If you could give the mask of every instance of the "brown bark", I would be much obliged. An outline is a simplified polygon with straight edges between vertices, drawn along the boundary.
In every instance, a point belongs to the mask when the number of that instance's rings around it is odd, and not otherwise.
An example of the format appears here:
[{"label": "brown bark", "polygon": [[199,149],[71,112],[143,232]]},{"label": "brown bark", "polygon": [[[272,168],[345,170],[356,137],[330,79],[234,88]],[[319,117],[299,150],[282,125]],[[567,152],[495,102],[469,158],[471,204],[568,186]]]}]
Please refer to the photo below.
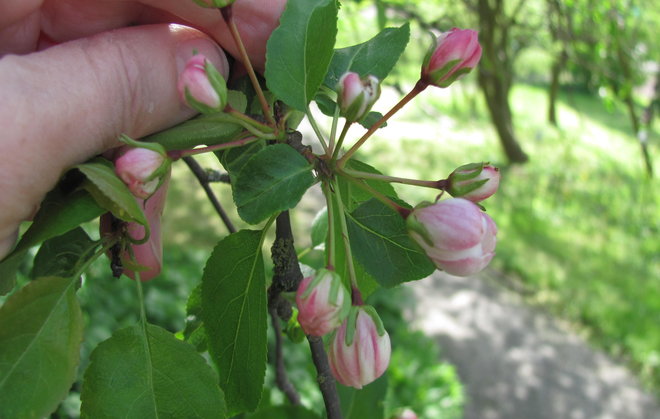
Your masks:
[{"label": "brown bark", "polygon": [[478,80],[485,97],[490,116],[495,127],[507,158],[512,163],[522,163],[527,161],[528,157],[522,149],[515,136],[512,120],[512,114],[509,103],[509,94],[512,83],[513,68],[510,56],[509,35],[509,30],[513,22],[504,15],[504,9],[503,0],[479,0],[477,8],[480,24],[480,41],[482,45],[483,52],[481,61],[479,65]]}]

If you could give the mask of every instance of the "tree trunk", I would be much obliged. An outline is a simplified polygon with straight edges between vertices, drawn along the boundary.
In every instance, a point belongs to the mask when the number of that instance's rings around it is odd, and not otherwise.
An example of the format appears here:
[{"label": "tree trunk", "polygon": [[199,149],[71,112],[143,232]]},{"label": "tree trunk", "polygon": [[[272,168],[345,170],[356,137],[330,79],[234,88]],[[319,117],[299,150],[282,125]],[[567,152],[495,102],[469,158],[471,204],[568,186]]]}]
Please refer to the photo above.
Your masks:
[{"label": "tree trunk", "polygon": [[523,163],[528,160],[528,156],[522,149],[515,137],[512,121],[512,115],[508,98],[509,90],[497,75],[488,74],[487,70],[480,70],[478,79],[485,96],[487,105],[491,119],[495,127],[507,158],[510,163]]},{"label": "tree trunk", "polygon": [[513,130],[512,115],[509,103],[509,94],[512,81],[513,68],[509,40],[509,30],[512,23],[504,14],[504,7],[503,0],[478,0],[477,7],[480,25],[480,41],[483,52],[480,64],[478,66],[478,81],[486,99],[486,103],[493,123],[496,129],[505,153],[510,163],[522,163],[527,161],[528,157],[524,152],[517,141]]},{"label": "tree trunk", "polygon": [[565,50],[563,50],[558,57],[556,57],[551,68],[551,81],[548,94],[548,122],[554,126],[558,126],[558,123],[556,109],[556,104],[560,86],[559,79],[561,72],[565,65],[567,60],[567,54]]}]

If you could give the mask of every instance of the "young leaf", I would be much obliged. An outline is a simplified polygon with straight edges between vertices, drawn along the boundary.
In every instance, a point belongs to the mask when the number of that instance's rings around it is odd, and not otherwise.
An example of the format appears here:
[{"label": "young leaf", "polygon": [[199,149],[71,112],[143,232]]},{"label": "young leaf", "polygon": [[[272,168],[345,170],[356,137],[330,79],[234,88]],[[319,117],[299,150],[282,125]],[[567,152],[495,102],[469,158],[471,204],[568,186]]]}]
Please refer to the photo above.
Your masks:
[{"label": "young leaf", "polygon": [[407,23],[398,28],[386,28],[370,40],[360,44],[336,50],[332,59],[324,84],[334,90],[344,72],[352,71],[364,76],[371,74],[382,81],[390,72],[405,49],[409,39],[410,31],[409,24]]},{"label": "young leaf", "polygon": [[323,207],[316,215],[313,221],[311,232],[312,247],[318,246],[326,240],[327,233],[328,229],[328,214],[327,207]]},{"label": "young leaf", "polygon": [[86,369],[81,397],[81,416],[89,418],[108,417],[139,418],[178,417],[226,418],[226,410],[223,395],[217,384],[217,376],[201,355],[197,353],[192,345],[177,339],[169,332],[155,325],[147,324],[146,328],[141,325],[136,325],[116,331],[109,339],[99,344],[90,356],[90,366]]},{"label": "young leaf", "polygon": [[99,205],[112,212],[116,217],[129,222],[136,222],[143,225],[147,224],[146,218],[142,209],[131,192],[125,184],[115,173],[110,163],[103,159],[98,158],[90,162],[74,166],[87,176],[90,183],[85,187],[94,197]]},{"label": "young leaf", "polygon": [[388,378],[386,373],[378,379],[360,390],[340,385],[337,386],[341,402],[342,411],[344,419],[384,419],[385,415],[385,410],[384,401],[387,393],[388,383]]},{"label": "young leaf", "polygon": [[353,253],[355,257],[382,287],[392,287],[401,283],[421,279],[428,276],[434,271],[435,267],[423,251],[408,235],[405,221],[399,214],[376,199],[371,199],[361,205],[347,217],[348,227]]},{"label": "young leaf", "polygon": [[291,147],[284,144],[277,144],[265,148],[251,157],[236,175],[236,181],[231,184],[238,213],[242,219],[251,224],[256,224],[279,212],[292,208],[298,203],[305,192],[314,182],[314,178],[311,172],[312,167],[310,163]]},{"label": "young leaf", "polygon": [[42,204],[31,226],[25,233],[11,254],[6,257],[0,264],[0,294],[4,295],[12,289],[15,281],[16,271],[26,253],[29,248],[49,239],[63,234],[75,228],[81,224],[97,217],[105,212],[86,191],[79,190],[68,194],[58,187],[48,194]]},{"label": "young leaf", "polygon": [[186,311],[187,315],[185,327],[183,331],[183,335],[185,340],[194,345],[198,352],[206,352],[208,349],[206,334],[203,323],[201,319],[202,303],[201,299],[202,291],[201,292],[202,286],[200,284],[194,288],[189,297],[186,307]]},{"label": "young leaf", "polygon": [[49,276],[72,277],[76,272],[76,268],[93,256],[93,250],[97,247],[99,243],[92,240],[82,228],[78,227],[69,232],[57,237],[48,240],[43,243],[35,257],[31,274],[32,278]]},{"label": "young leaf", "polygon": [[202,308],[201,315],[207,335],[211,355],[217,366],[220,376],[220,386],[224,390],[230,415],[253,410],[258,406],[262,391],[267,358],[267,324],[266,319],[267,307],[264,265],[261,248],[263,231],[242,230],[224,238],[215,248],[205,267],[202,282]]},{"label": "young leaf", "polygon": [[48,416],[68,393],[71,384],[75,381],[82,335],[83,322],[79,304],[75,295],[75,280],[55,277],[45,277],[33,281],[11,296],[0,309],[0,418],[35,418]]},{"label": "young leaf", "polygon": [[215,154],[225,169],[229,174],[232,183],[236,181],[236,176],[251,157],[266,147],[266,145],[262,142],[255,142],[239,147],[233,148],[223,151],[215,152]]},{"label": "young leaf", "polygon": [[337,29],[337,0],[289,0],[280,20],[280,25],[271,35],[267,44],[267,55],[265,75],[268,88],[280,99],[293,108],[304,111],[323,81],[332,57]]}]

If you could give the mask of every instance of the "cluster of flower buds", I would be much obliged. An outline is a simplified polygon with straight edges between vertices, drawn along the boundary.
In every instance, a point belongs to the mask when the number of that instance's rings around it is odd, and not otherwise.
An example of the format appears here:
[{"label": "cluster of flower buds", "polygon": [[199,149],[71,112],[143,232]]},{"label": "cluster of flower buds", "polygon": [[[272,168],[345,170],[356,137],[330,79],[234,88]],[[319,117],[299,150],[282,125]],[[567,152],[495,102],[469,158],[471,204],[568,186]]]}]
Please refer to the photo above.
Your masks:
[{"label": "cluster of flower buds", "polygon": [[371,109],[373,105],[379,97],[381,92],[380,87],[380,81],[375,77],[371,75],[361,78],[356,72],[347,72],[341,77],[337,86],[337,91],[338,95],[337,102],[340,110],[340,114],[350,122],[360,121]]},{"label": "cluster of flower buds", "polygon": [[428,84],[440,87],[446,87],[463,76],[471,71],[477,64],[481,57],[482,49],[478,41],[478,34],[475,30],[454,28],[451,30],[443,33],[434,40],[425,57],[421,73],[421,80]]},{"label": "cluster of flower buds", "polygon": [[350,313],[331,339],[328,351],[328,356],[332,374],[341,384],[359,389],[380,377],[388,367],[391,354],[391,345],[389,336],[384,328],[381,320],[373,307],[365,305],[351,307]]},{"label": "cluster of flower buds", "polygon": [[119,151],[119,155],[114,162],[116,175],[126,184],[133,195],[141,199],[147,199],[153,194],[163,181],[166,174],[169,173],[171,162],[164,150],[158,150],[154,148],[150,148],[123,146]]},{"label": "cluster of flower buds", "polygon": [[474,203],[466,199],[460,198],[452,198],[431,204],[426,203],[416,207],[407,219],[407,226],[410,234],[423,249],[438,268],[457,276],[467,276],[475,274],[485,268],[493,257],[496,244],[497,228],[493,220]]},{"label": "cluster of flower buds", "polygon": [[350,294],[342,283],[340,276],[334,271],[326,269],[321,269],[314,276],[306,277],[300,284],[296,296],[296,301],[299,312],[298,320],[305,333],[314,336],[323,336],[339,327],[350,310]]},{"label": "cluster of flower buds", "polygon": [[227,91],[226,80],[218,71],[212,63],[203,54],[195,54],[188,61],[184,69],[180,75],[177,86],[182,101],[192,108],[202,113],[216,113],[222,111],[227,104]]},{"label": "cluster of flower buds", "polygon": [[499,169],[487,163],[483,162],[481,163],[472,163],[461,166],[454,170],[448,178],[447,190],[452,196],[467,199],[473,202],[479,202],[484,200],[493,195],[498,190],[500,179],[500,174]]}]

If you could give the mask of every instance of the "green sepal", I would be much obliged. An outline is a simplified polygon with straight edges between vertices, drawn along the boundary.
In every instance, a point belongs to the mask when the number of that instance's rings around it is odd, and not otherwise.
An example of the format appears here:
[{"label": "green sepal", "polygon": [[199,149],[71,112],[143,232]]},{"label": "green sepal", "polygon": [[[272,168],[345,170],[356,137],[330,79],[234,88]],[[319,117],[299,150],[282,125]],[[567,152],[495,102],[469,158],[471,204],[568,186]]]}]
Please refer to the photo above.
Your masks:
[{"label": "green sepal", "polygon": [[471,163],[463,165],[454,170],[454,171],[450,176],[451,181],[460,181],[469,180],[477,177],[482,172],[484,167],[490,163],[488,162],[481,162],[479,163]]},{"label": "green sepal", "polygon": [[234,3],[236,1],[234,0],[212,0],[208,1],[202,0],[193,0],[196,4],[202,7],[207,8],[223,8],[228,6]]},{"label": "green sepal", "polygon": [[463,67],[455,72],[448,78],[441,83],[437,83],[435,84],[439,87],[447,87],[464,75],[472,71],[472,67]]},{"label": "green sepal", "polygon": [[351,346],[355,338],[357,320],[360,310],[362,310],[372,318],[378,334],[381,338],[386,332],[383,323],[373,306],[367,305],[362,305],[360,306],[352,306],[348,315],[345,342],[346,346]]},{"label": "green sepal", "polygon": [[212,63],[207,59],[205,62],[205,71],[210,83],[218,95],[220,99],[220,108],[221,110],[225,108],[228,102],[228,92],[225,78],[221,75]]},{"label": "green sepal", "polygon": [[[436,70],[429,72],[427,77],[427,81],[432,84],[441,87],[446,87],[454,81],[456,80],[455,75],[464,69],[459,70],[446,80],[440,82],[442,78],[448,74],[454,67],[462,61],[461,59],[457,59],[449,61],[442,67]],[[470,68],[467,72],[468,72],[472,69]]]},{"label": "green sepal", "polygon": [[454,197],[461,197],[479,188],[489,181],[491,179],[483,179],[481,180],[475,181],[466,185],[458,187],[450,186],[447,192]]},{"label": "green sepal", "polygon": [[158,153],[164,157],[167,157],[167,153],[165,149],[161,144],[152,142],[137,141],[131,138],[125,134],[121,134],[119,138],[120,141],[130,146],[137,148],[144,148]]},{"label": "green sepal", "polygon": [[293,312],[286,325],[284,331],[286,335],[292,342],[297,343],[302,343],[305,339],[305,334],[297,319],[298,315],[298,310],[294,307],[292,307]]},{"label": "green sepal", "polygon": [[223,101],[221,101],[220,105],[216,108],[211,107],[207,105],[196,100],[190,93],[188,87],[185,87],[185,91],[186,103],[191,107],[199,112],[203,114],[213,114],[222,112],[223,107],[221,107]]},{"label": "green sepal", "polygon": [[365,115],[360,115],[359,112],[360,108],[365,100],[365,93],[361,92],[358,97],[356,97],[348,108],[344,112],[343,110],[339,113],[349,122],[354,122],[360,119]]},{"label": "green sepal", "polygon": [[357,317],[359,313],[360,306],[351,306],[349,313],[347,317],[347,324],[345,338],[345,342],[346,346],[350,346],[354,340],[356,328]]},{"label": "green sepal", "polygon": [[[433,246],[434,244],[429,232],[426,228],[414,215],[414,211],[406,220],[406,226],[409,233],[414,232],[420,235],[423,239],[429,246]],[[433,204],[425,202],[416,207],[416,209],[425,207]],[[429,204],[427,205],[421,205],[423,204]]]}]

